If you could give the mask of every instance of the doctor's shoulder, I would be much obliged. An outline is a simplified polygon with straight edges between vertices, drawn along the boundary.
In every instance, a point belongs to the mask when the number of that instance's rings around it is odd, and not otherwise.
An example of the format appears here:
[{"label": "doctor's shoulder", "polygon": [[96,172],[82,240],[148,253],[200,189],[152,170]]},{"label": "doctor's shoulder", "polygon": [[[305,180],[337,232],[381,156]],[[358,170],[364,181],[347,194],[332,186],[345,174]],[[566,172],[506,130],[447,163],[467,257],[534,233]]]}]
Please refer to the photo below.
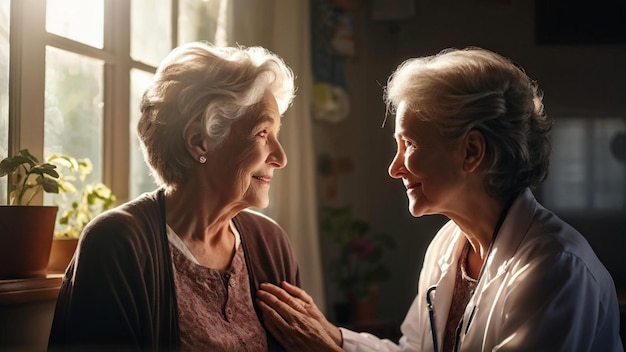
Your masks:
[{"label": "doctor's shoulder", "polygon": [[[536,221],[532,223],[520,245],[511,259],[521,265],[529,265],[537,268],[536,272],[541,274],[547,280],[553,280],[560,281],[567,278],[573,279],[581,285],[586,284],[597,285],[599,289],[610,289],[613,285],[612,278],[584,236],[570,225],[549,211],[543,210]],[[581,280],[587,276],[590,280]]]}]

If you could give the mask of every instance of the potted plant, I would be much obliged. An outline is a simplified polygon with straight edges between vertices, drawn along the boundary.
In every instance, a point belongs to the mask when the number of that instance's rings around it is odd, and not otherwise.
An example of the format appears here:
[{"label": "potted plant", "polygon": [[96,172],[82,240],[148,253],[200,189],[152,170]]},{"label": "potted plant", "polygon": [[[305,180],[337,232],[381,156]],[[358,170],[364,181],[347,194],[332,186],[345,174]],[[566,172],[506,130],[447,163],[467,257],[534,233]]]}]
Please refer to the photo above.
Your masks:
[{"label": "potted plant", "polygon": [[[69,203],[62,211],[57,223],[54,235],[48,268],[48,272],[63,272],[68,265],[75,251],[79,237],[84,227],[98,214],[115,206],[116,197],[110,189],[103,183],[97,182],[98,183],[88,184],[83,187],[79,199]],[[87,174],[81,174],[82,177]]]},{"label": "potted plant", "polygon": [[337,257],[330,262],[331,279],[346,296],[350,303],[354,320],[361,322],[373,319],[374,311],[378,295],[378,284],[389,279],[390,273],[382,261],[384,252],[395,247],[395,241],[389,234],[381,232],[372,232],[368,223],[354,218],[350,207],[332,207],[323,209],[320,230],[328,236],[337,251]]},{"label": "potted plant", "polygon": [[53,239],[53,233],[59,207],[56,205],[50,206],[31,205],[37,195],[43,192],[53,194],[78,192],[73,182],[84,179],[92,171],[92,165],[89,159],[78,159],[62,154],[54,154],[50,156],[42,163],[26,149],[19,151],[17,155],[3,159],[0,163],[0,177],[5,176],[9,177],[9,205],[0,207],[0,278],[17,278],[40,277],[46,275]]},{"label": "potted plant", "polygon": [[31,204],[36,195],[42,192],[58,193],[60,188],[58,180],[59,176],[56,165],[48,161],[42,163],[26,149],[19,151],[17,155],[3,159],[0,163],[0,177],[7,176],[9,180],[9,205],[0,206],[0,278],[9,279],[45,276],[51,245],[54,226],[58,207],[54,206],[39,206]]}]

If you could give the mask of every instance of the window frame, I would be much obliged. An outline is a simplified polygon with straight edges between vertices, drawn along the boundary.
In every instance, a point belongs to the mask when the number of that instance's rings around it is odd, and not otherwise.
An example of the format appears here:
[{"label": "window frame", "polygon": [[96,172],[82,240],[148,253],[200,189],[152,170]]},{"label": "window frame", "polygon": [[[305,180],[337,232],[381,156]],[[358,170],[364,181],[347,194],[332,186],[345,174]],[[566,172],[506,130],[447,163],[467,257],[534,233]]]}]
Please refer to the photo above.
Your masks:
[{"label": "window frame", "polygon": [[[130,56],[131,40],[131,2],[127,0],[104,0],[104,9],[103,48],[99,49],[46,31],[46,0],[10,0],[9,110],[8,154],[13,155],[21,149],[27,148],[38,157],[43,157],[44,152],[45,88],[45,63],[46,47],[50,46],[73,53],[104,61],[103,90],[102,181],[109,186],[116,195],[119,203],[129,199],[130,140],[131,136],[130,123],[131,105],[130,69],[137,69],[151,73],[156,72],[156,67],[135,60]],[[176,47],[178,34],[178,0],[171,0],[171,28],[170,48]],[[44,198],[40,195],[33,204],[42,204]]]},{"label": "window frame", "polygon": [[[556,169],[566,164],[555,160],[555,149],[570,147],[566,144],[558,144],[554,137],[551,138],[552,150],[550,157],[550,167],[548,177],[539,187],[540,199],[545,206],[571,223],[582,220],[587,221],[595,221],[599,219],[603,221],[613,221],[620,218],[626,209],[626,202],[619,206],[607,207],[597,206],[594,202],[594,196],[598,182],[595,177],[600,173],[595,169],[594,159],[597,148],[597,142],[593,136],[596,130],[602,128],[596,123],[603,120],[623,120],[623,117],[612,115],[599,115],[589,116],[569,113],[554,117],[554,124],[552,130],[553,136],[556,129],[562,128],[562,121],[575,121],[580,123],[583,138],[577,142],[581,143],[586,152],[583,164],[585,179],[582,185],[584,193],[584,204],[571,207],[556,203],[557,196],[549,189],[560,179],[553,179],[557,173]],[[626,183],[620,191],[626,191]],[[608,153],[612,152],[609,147]]]}]

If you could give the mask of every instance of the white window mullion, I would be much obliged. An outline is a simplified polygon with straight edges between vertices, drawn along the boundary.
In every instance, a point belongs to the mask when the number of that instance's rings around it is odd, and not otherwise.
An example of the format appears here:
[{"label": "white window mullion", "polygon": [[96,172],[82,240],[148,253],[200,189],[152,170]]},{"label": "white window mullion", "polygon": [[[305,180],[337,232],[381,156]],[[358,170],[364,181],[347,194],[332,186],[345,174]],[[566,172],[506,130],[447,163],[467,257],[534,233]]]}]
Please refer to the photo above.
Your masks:
[{"label": "white window mullion", "polygon": [[171,47],[173,48],[179,45],[178,40],[179,42],[179,33],[178,35],[179,30],[178,26],[179,10],[179,0],[172,0],[170,5],[171,7],[171,17],[170,21],[171,29]]},{"label": "white window mullion", "polygon": [[45,32],[45,43],[56,48],[90,57],[104,61],[108,63],[115,63],[117,60],[117,56],[113,52],[96,48],[52,33]]},{"label": "white window mullion", "polygon": [[[44,118],[45,49],[45,0],[23,0],[11,2],[11,61],[10,86],[11,96],[9,118],[9,155],[14,155],[18,150],[27,148],[31,153],[39,158],[43,158]],[[33,204],[41,204],[42,196],[36,198]]]},{"label": "white window mullion", "polygon": [[105,50],[114,53],[117,59],[114,63],[107,62],[105,66],[105,97],[103,142],[104,140],[103,159],[103,182],[109,186],[117,197],[119,203],[128,200],[129,189],[128,178],[130,163],[129,141],[130,135],[129,127],[130,76],[129,72],[132,65],[130,57],[130,0],[114,0],[105,2],[104,42]]}]

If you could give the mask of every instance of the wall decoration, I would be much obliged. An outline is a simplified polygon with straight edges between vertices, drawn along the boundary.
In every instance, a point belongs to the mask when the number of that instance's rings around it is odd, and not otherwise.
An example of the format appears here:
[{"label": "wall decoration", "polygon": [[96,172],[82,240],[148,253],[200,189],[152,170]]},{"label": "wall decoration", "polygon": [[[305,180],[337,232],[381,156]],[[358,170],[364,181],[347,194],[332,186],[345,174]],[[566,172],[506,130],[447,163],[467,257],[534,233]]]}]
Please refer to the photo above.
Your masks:
[{"label": "wall decoration", "polygon": [[361,0],[311,0],[311,10],[312,60],[314,85],[313,108],[313,116],[317,119],[333,123],[341,122],[349,115],[350,109],[349,93],[344,74],[343,65],[345,60],[356,57],[355,22],[354,11],[358,10],[361,4]]}]

